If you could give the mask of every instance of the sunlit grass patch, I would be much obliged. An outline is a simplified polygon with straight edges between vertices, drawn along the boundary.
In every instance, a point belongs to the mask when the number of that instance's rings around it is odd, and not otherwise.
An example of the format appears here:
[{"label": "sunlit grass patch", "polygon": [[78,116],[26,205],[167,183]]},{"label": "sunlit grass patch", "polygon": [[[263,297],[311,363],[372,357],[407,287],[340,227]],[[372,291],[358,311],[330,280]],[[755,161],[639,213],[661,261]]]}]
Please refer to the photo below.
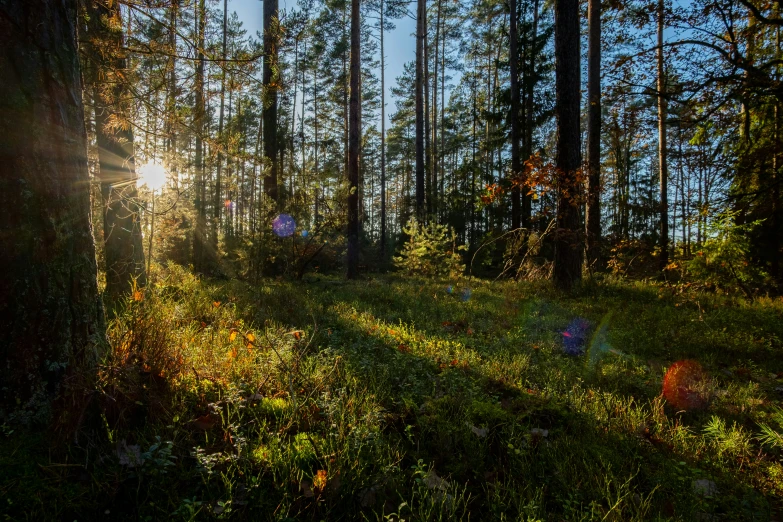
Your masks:
[{"label": "sunlit grass patch", "polygon": [[[725,302],[715,296],[661,294],[660,287],[611,281],[584,289],[584,295],[566,298],[540,284],[457,280],[431,281],[388,277],[353,283],[326,276],[309,282],[265,281],[260,285],[201,280],[180,267],[160,268],[159,284],[128,303],[109,328],[112,350],[103,361],[95,404],[101,416],[90,439],[88,466],[26,469],[28,481],[0,483],[16,507],[28,497],[15,486],[45,480],[86,478],[64,489],[43,488],[48,503],[35,503],[33,513],[45,513],[48,505],[57,505],[56,514],[85,520],[84,507],[112,503],[129,518],[184,519],[198,511],[197,518],[272,519],[381,519],[394,515],[423,520],[571,520],[693,519],[705,516],[764,521],[782,494],[778,418],[781,353],[777,302],[750,305]],[[696,359],[704,371],[704,404],[699,408],[676,407],[661,394],[664,377],[674,362]],[[578,338],[585,355],[564,353],[564,334],[577,318],[587,325]],[[137,450],[145,458],[142,467],[131,467],[121,457]],[[15,444],[13,432],[3,440],[27,456],[35,447]],[[157,450],[171,447],[169,457]]]}]

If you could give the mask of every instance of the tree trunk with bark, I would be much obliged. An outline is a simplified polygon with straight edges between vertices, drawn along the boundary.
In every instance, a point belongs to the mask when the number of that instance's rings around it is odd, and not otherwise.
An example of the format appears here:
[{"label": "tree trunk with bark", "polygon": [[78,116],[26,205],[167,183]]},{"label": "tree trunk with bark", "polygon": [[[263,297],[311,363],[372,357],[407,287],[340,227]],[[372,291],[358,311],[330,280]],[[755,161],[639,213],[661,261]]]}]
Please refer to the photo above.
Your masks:
[{"label": "tree trunk with bark", "polygon": [[555,111],[557,120],[556,155],[557,181],[557,221],[553,272],[554,282],[560,289],[569,290],[581,279],[582,261],[582,249],[579,230],[579,203],[581,188],[578,178],[578,172],[581,166],[580,129],[580,48],[579,7],[578,0],[555,0],[555,26],[556,100]]},{"label": "tree trunk with bark", "polygon": [[262,115],[263,121],[263,132],[264,155],[266,163],[267,172],[264,178],[264,190],[267,197],[273,206],[273,212],[276,208],[278,198],[277,147],[277,74],[278,50],[277,45],[279,29],[278,14],[278,0],[264,0],[263,11],[263,38],[264,50],[263,75],[264,103]]},{"label": "tree trunk with bark", "polygon": [[122,33],[112,31],[108,24],[115,23],[121,27],[119,5],[115,3],[111,9],[97,2],[90,4],[88,33],[91,70],[89,76],[93,83],[92,88],[95,109],[95,129],[99,163],[97,174],[100,180],[103,203],[103,230],[106,285],[105,293],[108,302],[113,302],[130,292],[134,280],[142,287],[146,282],[140,220],[140,208],[136,184],[134,137],[130,126],[122,125],[113,130],[109,127],[112,122],[128,120],[127,96],[123,78],[127,77]]},{"label": "tree trunk with bark", "polygon": [[197,272],[203,272],[207,269],[206,196],[206,180],[204,158],[205,107],[205,57],[204,53],[206,21],[206,11],[205,0],[200,0],[196,14],[198,57],[195,82],[195,102],[193,118],[193,125],[195,129],[196,196],[195,200],[196,220],[193,243],[193,253],[194,267]]},{"label": "tree trunk with bark", "polygon": [[360,176],[359,171],[361,128],[361,67],[360,44],[360,5],[359,0],[351,0],[351,25],[349,126],[348,176],[349,190],[348,198],[347,249],[347,279],[355,279],[358,274],[359,248],[359,188]]},{"label": "tree trunk with bark", "polygon": [[518,178],[521,174],[520,147],[520,111],[518,79],[519,75],[518,68],[519,59],[518,46],[518,32],[517,28],[518,12],[516,0],[509,0],[510,17],[509,34],[509,51],[511,103],[509,118],[511,126],[511,175],[513,183],[511,197],[511,206],[512,228],[517,230],[521,225],[521,192]]},{"label": "tree trunk with bark", "polygon": [[588,157],[587,166],[586,235],[586,251],[588,268],[593,269],[598,261],[600,253],[601,224],[600,199],[600,173],[601,107],[601,4],[600,0],[588,0],[588,90],[587,153]]},{"label": "tree trunk with bark", "polygon": [[663,271],[668,264],[669,225],[668,220],[668,175],[666,129],[666,121],[667,105],[665,95],[665,79],[663,42],[664,34],[664,0],[658,0],[657,16],[658,14],[657,29],[658,48],[657,53],[658,127],[659,141],[658,146],[660,197],[660,247],[659,268]]},{"label": "tree trunk with bark", "polygon": [[[77,0],[5,0],[0,3],[0,102],[0,251],[0,399],[0,419],[4,421],[15,410],[20,420],[46,421],[52,413],[56,424],[70,431],[76,428],[73,417],[84,410],[85,393],[99,357],[99,348],[105,341],[105,325],[96,280],[97,271],[91,221],[87,147],[76,33]],[[58,395],[61,408],[51,409],[52,399]]]},{"label": "tree trunk with bark", "polygon": [[415,172],[416,184],[415,188],[416,206],[416,214],[419,221],[424,224],[425,218],[425,185],[424,116],[424,41],[426,34],[426,0],[417,0],[417,24],[416,57],[415,102],[416,133],[415,138],[416,157]]},{"label": "tree trunk with bark", "polygon": [[380,73],[381,87],[381,155],[380,161],[381,177],[380,197],[381,199],[380,220],[380,251],[382,263],[385,263],[386,255],[386,187],[385,122],[385,66],[384,43],[384,1],[380,0],[380,61],[381,69]]}]

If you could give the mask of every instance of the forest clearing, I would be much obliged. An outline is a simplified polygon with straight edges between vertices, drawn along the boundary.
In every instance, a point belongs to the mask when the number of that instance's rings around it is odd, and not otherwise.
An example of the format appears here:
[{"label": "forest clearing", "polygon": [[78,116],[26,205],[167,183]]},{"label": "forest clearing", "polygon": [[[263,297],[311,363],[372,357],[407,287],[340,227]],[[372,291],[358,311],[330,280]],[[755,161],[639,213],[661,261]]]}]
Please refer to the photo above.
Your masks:
[{"label": "forest clearing", "polygon": [[5,520],[632,521],[780,521],[783,517],[783,179],[781,6],[752,0],[414,0],[262,0],[0,0],[0,512]]}]

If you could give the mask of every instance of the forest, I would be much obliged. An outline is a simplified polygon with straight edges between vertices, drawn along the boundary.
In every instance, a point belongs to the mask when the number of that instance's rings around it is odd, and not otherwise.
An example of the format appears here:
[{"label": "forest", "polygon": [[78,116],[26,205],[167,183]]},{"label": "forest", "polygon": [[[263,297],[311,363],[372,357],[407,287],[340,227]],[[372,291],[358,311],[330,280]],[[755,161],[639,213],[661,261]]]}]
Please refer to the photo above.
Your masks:
[{"label": "forest", "polygon": [[0,512],[6,520],[543,521],[778,521],[783,517],[783,18],[780,2],[753,0],[302,0],[280,4],[278,0],[0,0]]}]

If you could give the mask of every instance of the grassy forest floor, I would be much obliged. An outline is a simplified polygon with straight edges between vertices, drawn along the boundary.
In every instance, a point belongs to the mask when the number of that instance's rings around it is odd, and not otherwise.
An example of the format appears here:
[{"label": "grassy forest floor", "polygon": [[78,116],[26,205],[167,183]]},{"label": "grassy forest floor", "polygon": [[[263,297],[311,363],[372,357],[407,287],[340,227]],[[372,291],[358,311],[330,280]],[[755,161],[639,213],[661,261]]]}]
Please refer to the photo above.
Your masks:
[{"label": "grassy forest floor", "polygon": [[[383,277],[352,282],[321,276],[298,282],[267,280],[256,286],[236,281],[201,281],[178,267],[157,270],[157,285],[129,302],[126,310],[108,326],[112,351],[101,366],[97,392],[87,406],[88,428],[66,454],[51,450],[46,436],[4,426],[0,436],[0,510],[11,520],[469,520],[780,520],[783,489],[782,445],[761,445],[761,423],[783,433],[774,414],[783,397],[783,300],[764,299],[751,303],[680,288],[610,280],[586,284],[575,297],[562,296],[543,283],[431,281]],[[677,410],[660,395],[664,373],[674,361],[699,360],[708,376],[703,393],[710,403],[695,411]],[[562,334],[576,317],[590,322],[586,356],[564,355]]]}]

